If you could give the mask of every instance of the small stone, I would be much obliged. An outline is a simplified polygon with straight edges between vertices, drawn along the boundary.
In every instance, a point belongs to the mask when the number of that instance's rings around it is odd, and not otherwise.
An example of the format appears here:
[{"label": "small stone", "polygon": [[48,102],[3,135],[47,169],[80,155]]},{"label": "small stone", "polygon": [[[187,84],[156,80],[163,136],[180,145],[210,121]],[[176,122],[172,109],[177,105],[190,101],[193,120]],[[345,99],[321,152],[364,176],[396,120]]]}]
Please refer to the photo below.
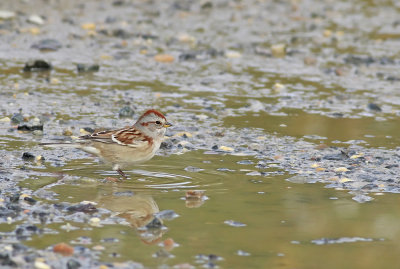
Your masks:
[{"label": "small stone", "polygon": [[25,201],[31,205],[33,205],[37,203],[37,201],[31,197],[24,197],[24,201]]},{"label": "small stone", "polygon": [[227,220],[223,222],[225,223],[223,224],[226,224],[233,227],[243,227],[247,226],[246,224],[232,220]]},{"label": "small stone", "polygon": [[332,31],[328,29],[325,29],[323,32],[323,36],[325,37],[329,37],[332,36]]},{"label": "small stone", "polygon": [[70,259],[69,261],[68,259],[67,265],[66,263],[67,269],[77,269],[81,267],[81,264],[77,261],[74,259]]},{"label": "small stone", "polygon": [[28,61],[25,65],[23,69],[24,72],[40,71],[44,71],[49,70],[52,68],[51,64],[43,60],[35,60],[33,61]]},{"label": "small stone", "polygon": [[69,256],[73,255],[74,251],[74,248],[69,245],[65,243],[59,243],[53,246],[53,252],[61,254],[64,256]]},{"label": "small stone", "polygon": [[173,239],[172,238],[168,238],[164,240],[162,244],[165,249],[169,251],[173,249],[175,246],[176,245]]},{"label": "small stone", "polygon": [[24,152],[22,156],[22,159],[25,161],[31,161],[35,159],[35,157],[32,153],[26,152]]},{"label": "small stone", "polygon": [[120,118],[131,118],[134,114],[135,113],[133,109],[129,106],[124,106],[126,107],[121,108],[118,113]]},{"label": "small stone", "polygon": [[199,172],[204,170],[204,169],[192,166],[189,166],[183,169],[186,171],[191,172]]},{"label": "small stone", "polygon": [[180,42],[187,43],[194,43],[196,42],[196,38],[185,33],[183,33],[178,35],[178,39]]},{"label": "small stone", "polygon": [[285,89],[285,86],[284,85],[279,83],[275,83],[272,88],[274,91],[274,92],[278,92],[276,93],[283,91],[281,90]]},{"label": "small stone", "polygon": [[285,56],[286,55],[287,45],[285,44],[275,44],[271,46],[271,52],[274,57],[280,58]]},{"label": "small stone", "polygon": [[38,259],[36,261],[35,259],[34,265],[35,269],[51,269],[51,267],[49,265]]},{"label": "small stone", "polygon": [[94,23],[85,23],[81,25],[81,28],[85,30],[95,30],[96,28],[96,24]]},{"label": "small stone", "polygon": [[185,197],[186,199],[199,200],[204,198],[205,192],[206,191],[200,190],[191,190],[186,192]]},{"label": "small stone", "polygon": [[9,122],[12,120],[8,117],[3,117],[5,118],[1,118],[0,121],[1,122]]},{"label": "small stone", "polygon": [[172,220],[178,217],[179,217],[179,213],[178,215],[174,210],[164,210],[159,212],[155,214],[154,215],[158,218],[164,220]]},{"label": "small stone", "polygon": [[246,252],[242,250],[238,250],[237,253],[238,256],[250,256],[250,253]]},{"label": "small stone", "polygon": [[225,57],[233,59],[237,58],[241,58],[242,56],[239,52],[235,51],[226,51],[225,53]]},{"label": "small stone", "polygon": [[32,15],[28,17],[27,21],[30,23],[38,25],[43,25],[45,22],[41,16],[37,15]]},{"label": "small stone", "polygon": [[48,50],[55,51],[61,48],[62,46],[62,44],[58,41],[54,39],[44,39],[35,43],[30,47],[32,48],[42,50]]},{"label": "small stone", "polygon": [[174,61],[175,59],[172,55],[166,54],[158,54],[154,56],[155,61],[165,63],[170,63]]},{"label": "small stone", "polygon": [[99,227],[100,225],[100,220],[101,222],[100,218],[96,217],[92,217],[94,218],[90,218],[89,221],[89,225],[96,227]]},{"label": "small stone", "polygon": [[316,58],[312,57],[305,57],[303,61],[304,61],[304,64],[311,66],[311,65],[315,65],[317,62]]},{"label": "small stone", "polygon": [[154,218],[153,219],[153,220],[146,225],[146,228],[151,229],[160,229],[162,227],[162,223],[161,220],[156,217]]},{"label": "small stone", "polygon": [[13,19],[16,15],[16,13],[12,11],[4,10],[0,10],[0,19],[5,20]]},{"label": "small stone", "polygon": [[42,136],[43,135],[43,131],[41,130],[34,130],[32,133],[33,135],[38,136]]},{"label": "small stone", "polygon": [[369,109],[376,112],[381,112],[382,110],[377,104],[373,103],[369,103],[368,105],[368,109]]},{"label": "small stone", "polygon": [[14,114],[11,118],[11,123],[14,124],[22,124],[20,123],[24,122],[24,118],[22,114],[21,113],[18,113]]},{"label": "small stone", "polygon": [[66,136],[72,136],[73,134],[73,130],[72,132],[71,128],[67,127],[69,128],[64,129],[63,131],[63,135]]},{"label": "small stone", "polygon": [[233,150],[234,152],[234,149],[230,147],[226,146],[221,146],[220,145],[219,150],[232,152]]},{"label": "small stone", "polygon": [[339,168],[335,168],[334,171],[338,173],[350,171],[345,167],[337,167]]},{"label": "small stone", "polygon": [[100,67],[98,64],[93,64],[89,65],[85,64],[77,64],[76,67],[77,65],[77,70],[79,73],[88,72],[95,72],[99,71]]}]

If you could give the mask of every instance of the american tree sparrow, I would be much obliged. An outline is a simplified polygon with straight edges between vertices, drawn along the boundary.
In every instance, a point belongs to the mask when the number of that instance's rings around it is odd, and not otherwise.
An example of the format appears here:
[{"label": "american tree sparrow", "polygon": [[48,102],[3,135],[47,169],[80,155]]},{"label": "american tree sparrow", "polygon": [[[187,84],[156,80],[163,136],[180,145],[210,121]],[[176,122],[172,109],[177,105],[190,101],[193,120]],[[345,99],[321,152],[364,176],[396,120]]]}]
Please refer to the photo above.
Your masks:
[{"label": "american tree sparrow", "polygon": [[127,179],[126,174],[120,169],[147,161],[153,157],[159,148],[164,136],[166,129],[172,125],[168,122],[163,114],[156,110],[150,109],[145,112],[137,121],[133,126],[116,130],[102,131],[88,135],[80,136],[79,139],[71,143],[43,143],[39,145],[54,147],[60,146],[77,148],[89,153],[94,154],[107,163],[112,164],[113,170],[117,171],[124,179]]}]

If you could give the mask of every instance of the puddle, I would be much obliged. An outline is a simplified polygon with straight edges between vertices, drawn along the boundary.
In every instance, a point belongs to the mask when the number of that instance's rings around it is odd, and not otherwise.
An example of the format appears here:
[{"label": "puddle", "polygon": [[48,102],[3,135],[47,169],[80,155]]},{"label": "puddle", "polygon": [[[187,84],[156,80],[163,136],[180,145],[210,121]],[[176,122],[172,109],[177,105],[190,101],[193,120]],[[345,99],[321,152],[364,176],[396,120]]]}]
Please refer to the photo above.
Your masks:
[{"label": "puddle", "polygon": [[[396,207],[400,196],[400,144],[399,39],[399,6],[397,2],[349,1],[328,2],[311,0],[295,1],[199,1],[177,2],[87,1],[81,4],[66,2],[37,5],[5,0],[0,11],[0,35],[6,42],[0,43],[0,105],[0,249],[4,254],[0,259],[2,265],[25,267],[56,268],[96,267],[120,263],[128,268],[176,266],[180,268],[202,267],[207,268],[316,268],[323,264],[327,268],[386,268],[398,263],[397,252],[400,233],[398,226],[400,215]],[[57,140],[69,140],[96,129],[128,126],[147,108],[160,109],[174,125],[166,132],[166,139],[156,157],[142,165],[126,170],[130,180],[119,182],[104,179],[119,176],[100,161],[74,149],[44,149],[39,143]],[[54,245],[63,242],[73,247],[73,255],[54,258]],[[30,69],[26,62],[41,58],[45,71]],[[71,255],[71,247],[56,245]]]}]

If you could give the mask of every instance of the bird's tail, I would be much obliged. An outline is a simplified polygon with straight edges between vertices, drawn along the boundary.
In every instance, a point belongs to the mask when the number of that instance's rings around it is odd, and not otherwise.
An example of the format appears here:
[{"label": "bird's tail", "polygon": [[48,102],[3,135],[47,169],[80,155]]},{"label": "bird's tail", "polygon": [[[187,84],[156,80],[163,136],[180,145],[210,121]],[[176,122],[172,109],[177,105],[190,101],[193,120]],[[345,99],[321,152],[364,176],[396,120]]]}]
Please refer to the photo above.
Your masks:
[{"label": "bird's tail", "polygon": [[67,142],[52,142],[50,143],[41,143],[38,145],[42,146],[54,148],[60,147],[73,148],[80,148],[81,146],[80,144]]}]

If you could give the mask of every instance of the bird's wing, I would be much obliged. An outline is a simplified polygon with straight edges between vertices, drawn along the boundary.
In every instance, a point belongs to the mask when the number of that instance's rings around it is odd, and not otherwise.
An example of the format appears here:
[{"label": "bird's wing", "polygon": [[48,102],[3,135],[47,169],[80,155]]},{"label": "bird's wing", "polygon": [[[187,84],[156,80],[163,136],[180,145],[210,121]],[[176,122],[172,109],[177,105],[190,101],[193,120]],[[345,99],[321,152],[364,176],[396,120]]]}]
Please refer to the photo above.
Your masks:
[{"label": "bird's wing", "polygon": [[152,139],[149,137],[144,135],[139,131],[135,128],[129,127],[130,128],[118,129],[120,130],[103,131],[79,137],[82,140],[88,140],[100,142],[105,143],[116,143],[120,145],[132,147],[141,147],[152,143]]}]

